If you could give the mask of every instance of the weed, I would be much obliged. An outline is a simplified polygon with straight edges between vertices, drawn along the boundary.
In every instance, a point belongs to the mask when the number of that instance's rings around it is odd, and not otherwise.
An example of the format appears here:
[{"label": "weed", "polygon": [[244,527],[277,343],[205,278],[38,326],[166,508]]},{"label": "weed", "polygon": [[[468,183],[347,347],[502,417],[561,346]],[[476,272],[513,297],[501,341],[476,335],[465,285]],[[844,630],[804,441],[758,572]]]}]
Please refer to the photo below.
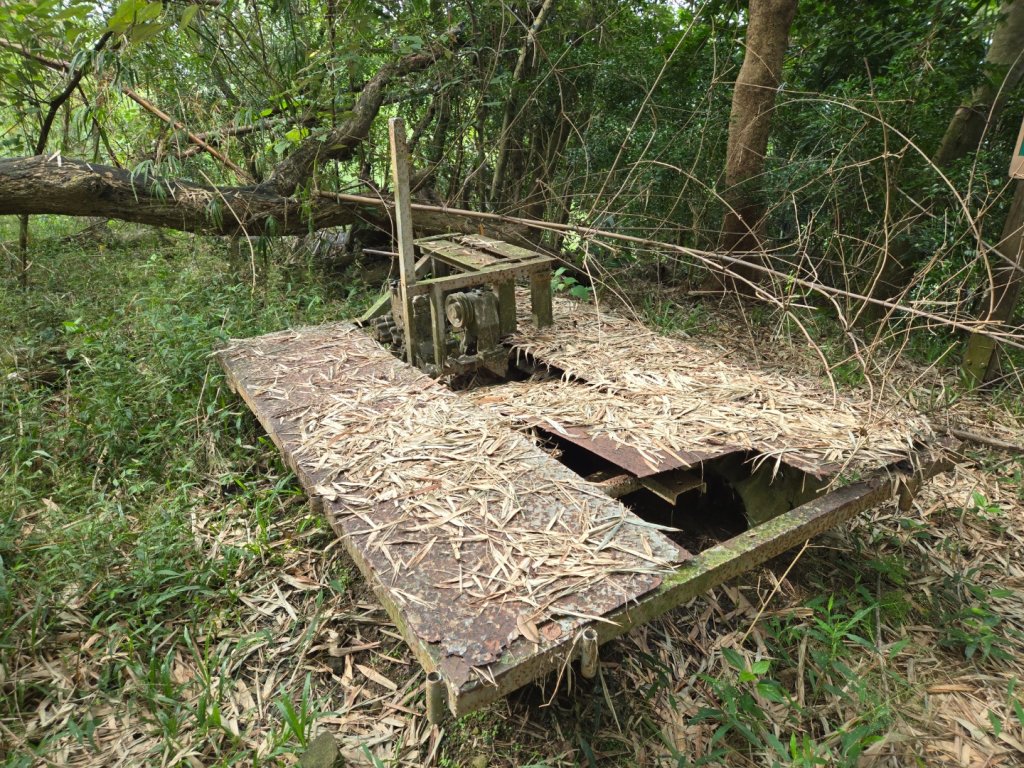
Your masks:
[{"label": "weed", "polygon": [[1013,657],[1013,647],[1007,632],[1019,635],[994,606],[997,600],[1013,596],[1013,590],[988,586],[978,580],[981,573],[978,568],[970,568],[963,573],[957,573],[945,579],[942,590],[938,594],[936,611],[938,618],[935,625],[941,628],[940,644],[946,647],[962,649],[965,657],[971,659],[977,656],[981,661],[1010,661]]},{"label": "weed", "polygon": [[316,718],[310,703],[311,676],[307,673],[297,708],[288,693],[283,690],[276,703],[281,713],[286,729],[285,735],[287,740],[294,739],[301,748],[307,746]]},{"label": "weed", "polygon": [[1005,517],[1005,513],[1002,508],[998,503],[990,502],[981,491],[976,490],[972,492],[970,503],[966,510],[983,519],[991,520]]},{"label": "weed", "polygon": [[645,323],[665,334],[681,333],[688,334],[698,331],[713,333],[715,328],[709,312],[703,303],[695,303],[691,305],[683,305],[656,295],[646,295],[640,309]]},{"label": "weed", "polygon": [[[154,241],[146,258],[111,247],[101,254],[39,234],[35,247],[46,251],[30,292],[0,291],[0,363],[0,577],[0,667],[16,681],[22,669],[55,653],[99,655],[92,695],[122,700],[150,726],[155,760],[173,758],[184,732],[205,734],[218,759],[226,764],[256,759],[223,717],[223,681],[232,679],[214,647],[194,640],[233,622],[244,577],[267,560],[276,518],[303,498],[296,483],[247,411],[231,394],[210,352],[231,337],[352,315],[365,299],[351,292],[328,302],[312,284],[278,282],[282,276],[271,271],[262,294],[229,279],[217,253],[202,249],[182,257],[182,237],[165,247]],[[42,678],[0,690],[0,722],[17,723],[43,701],[62,701],[73,688]],[[282,722],[276,746],[305,743],[318,709],[307,688],[302,700],[278,699]],[[84,707],[59,731],[47,732],[33,748],[45,752],[48,744],[65,736],[88,748],[99,722]],[[206,537],[239,524],[255,532],[247,546],[208,546]],[[195,530],[196,509],[213,499],[222,510],[206,531]],[[55,638],[78,635],[90,639],[89,650],[76,651]],[[241,635],[237,648],[261,642],[259,633]],[[183,657],[194,672],[183,677],[178,666]]]},{"label": "weed", "polygon": [[558,267],[553,274],[551,279],[552,291],[556,293],[566,293],[583,301],[588,302],[592,299],[593,291],[591,287],[581,284],[578,279],[574,276],[566,274],[566,267]]}]

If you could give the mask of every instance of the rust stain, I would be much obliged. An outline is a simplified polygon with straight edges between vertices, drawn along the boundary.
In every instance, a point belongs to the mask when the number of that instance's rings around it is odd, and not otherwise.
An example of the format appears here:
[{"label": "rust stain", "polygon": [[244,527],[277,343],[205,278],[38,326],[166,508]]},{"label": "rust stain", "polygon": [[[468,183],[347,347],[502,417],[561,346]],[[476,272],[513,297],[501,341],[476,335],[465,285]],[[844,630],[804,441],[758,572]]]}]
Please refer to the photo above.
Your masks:
[{"label": "rust stain", "polygon": [[603,458],[639,478],[645,478],[676,469],[689,468],[702,462],[737,451],[736,447],[728,446],[697,451],[689,450],[666,452],[652,447],[642,451],[624,442],[618,441],[605,436],[593,434],[586,428],[576,426],[566,427],[560,433],[538,424],[540,429],[553,436],[567,440]]}]

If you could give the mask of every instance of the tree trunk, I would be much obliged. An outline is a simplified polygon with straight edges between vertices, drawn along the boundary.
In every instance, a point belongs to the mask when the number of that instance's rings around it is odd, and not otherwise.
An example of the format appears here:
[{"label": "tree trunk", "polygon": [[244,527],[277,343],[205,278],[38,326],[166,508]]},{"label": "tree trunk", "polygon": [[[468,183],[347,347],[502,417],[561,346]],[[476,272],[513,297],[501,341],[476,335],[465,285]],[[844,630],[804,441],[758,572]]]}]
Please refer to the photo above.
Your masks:
[{"label": "tree trunk", "polygon": [[1024,0],[1007,0],[1000,8],[1001,21],[995,30],[985,59],[983,80],[972,92],[969,102],[959,107],[947,128],[933,161],[941,168],[978,149],[988,127],[996,123],[1009,97],[1024,76]]},{"label": "tree trunk", "polygon": [[[763,173],[773,111],[790,30],[797,7],[797,0],[750,0],[746,50],[743,63],[735,84],[732,102],[726,158],[724,199],[727,205],[722,224],[721,248],[727,252],[754,251],[760,248],[765,206],[759,191],[759,179]],[[736,288],[736,281],[712,273],[704,286],[710,289],[720,289],[726,285]],[[756,279],[756,272],[739,266],[734,268],[740,277],[750,280]]]},{"label": "tree trunk", "polygon": [[[1017,180],[1015,184],[1015,192],[999,242],[994,248],[1003,256],[998,266],[993,269],[991,310],[985,320],[995,323],[997,330],[1011,321],[1021,293],[1024,252],[1024,181]],[[992,338],[980,333],[974,333],[968,338],[962,369],[965,376],[972,384],[993,382],[999,373],[999,350],[997,342]]]},{"label": "tree trunk", "polygon": [[[181,180],[160,178],[64,158],[33,157],[0,160],[0,215],[56,214],[74,216],[97,216],[210,235],[303,235],[314,229],[358,223],[369,224],[389,232],[392,220],[385,201],[355,196],[323,194],[307,199],[283,196],[255,187],[212,187]],[[432,206],[419,206],[414,222],[420,234],[434,234],[452,231],[479,232],[479,222]],[[494,227],[492,234],[501,239],[523,242],[521,227]]]},{"label": "tree trunk", "polygon": [[[988,125],[994,124],[1013,89],[1019,84],[1024,73],[1024,0],[1007,0],[1000,9],[1001,21],[996,28],[984,63],[985,77],[973,92],[969,103],[957,109],[932,160],[937,168],[944,169],[958,159],[978,150]],[[898,296],[914,284],[920,256],[906,234],[892,243],[877,267],[871,284],[865,291],[873,297],[888,300]],[[876,323],[885,316],[879,305],[875,304],[865,308],[860,319],[868,325]],[[909,233],[923,213],[911,213],[901,226],[901,232]]]},{"label": "tree trunk", "polygon": [[536,39],[556,1],[554,0],[545,0],[528,30],[512,76],[511,91],[504,111],[502,127],[498,139],[498,146],[496,164],[490,187],[489,200],[496,209],[499,202],[506,202],[499,199],[501,195],[509,160],[509,154],[512,141],[511,134],[512,125],[519,108],[519,102],[517,89],[532,69],[531,53],[535,53]]}]

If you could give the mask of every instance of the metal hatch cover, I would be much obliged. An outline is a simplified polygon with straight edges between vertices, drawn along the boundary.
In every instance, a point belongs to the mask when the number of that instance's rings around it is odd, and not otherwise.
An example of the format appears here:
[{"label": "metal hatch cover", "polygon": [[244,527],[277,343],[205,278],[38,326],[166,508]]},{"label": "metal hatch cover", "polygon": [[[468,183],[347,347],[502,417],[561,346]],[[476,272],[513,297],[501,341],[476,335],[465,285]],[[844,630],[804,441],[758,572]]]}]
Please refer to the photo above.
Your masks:
[{"label": "metal hatch cover", "polygon": [[[716,384],[742,375],[711,361],[693,370],[711,372],[706,394],[694,391],[695,375],[687,371],[700,351],[650,337],[641,326],[612,318],[620,340],[586,343],[596,322],[556,301],[556,328],[514,339],[518,349],[575,377],[583,370],[600,375],[582,395],[578,384],[565,381],[514,382],[457,394],[399,360],[353,325],[339,323],[238,341],[217,354],[231,384],[250,407],[329,522],[426,671],[440,674],[453,714],[466,714],[563,665],[578,656],[584,632],[606,641],[894,495],[906,506],[924,479],[949,467],[941,445],[935,452],[911,436],[913,421],[894,416],[871,422],[866,446],[846,425],[863,423],[855,403],[831,409],[794,388],[767,391],[763,401],[712,399]],[[861,479],[826,493],[694,556],[551,457],[517,429],[544,425],[622,466],[632,461],[638,481],[743,447],[826,474],[834,460],[856,458]],[[716,420],[716,429],[685,430],[679,403],[696,396],[712,410],[704,415],[687,404],[682,415]],[[740,418],[747,433],[752,423],[767,427],[756,440],[720,438]],[[645,352],[649,365],[613,365],[628,349],[624,335]],[[562,348],[557,335],[579,322],[572,349]],[[776,431],[773,420],[804,419],[798,430]],[[683,350],[689,359],[676,370],[663,370]]]},{"label": "metal hatch cover", "polygon": [[235,342],[217,354],[233,388],[243,397],[317,503],[424,667],[442,672],[453,711],[460,711],[460,690],[488,677],[487,666],[510,658],[507,651],[515,641],[517,663],[527,663],[535,650],[569,652],[579,628],[642,598],[692,556],[657,530],[559,464],[499,416],[485,412],[401,361],[349,324],[333,324]]}]

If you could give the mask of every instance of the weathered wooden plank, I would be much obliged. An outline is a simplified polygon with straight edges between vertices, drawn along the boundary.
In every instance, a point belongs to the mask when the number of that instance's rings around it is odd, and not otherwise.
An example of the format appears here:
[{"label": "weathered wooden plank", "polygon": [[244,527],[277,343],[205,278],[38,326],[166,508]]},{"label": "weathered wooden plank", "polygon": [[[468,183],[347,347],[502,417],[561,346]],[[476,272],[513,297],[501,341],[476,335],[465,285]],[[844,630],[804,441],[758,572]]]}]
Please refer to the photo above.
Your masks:
[{"label": "weathered wooden plank", "polygon": [[533,260],[507,265],[500,262],[476,271],[423,280],[410,288],[411,295],[421,295],[429,293],[431,284],[438,284],[446,291],[485,284],[499,284],[503,282],[512,282],[518,277],[543,273],[550,287],[550,268],[552,261],[545,257],[539,257]]},{"label": "weathered wooden plank", "polygon": [[543,255],[535,251],[481,235],[459,235],[458,240],[473,248],[494,253],[506,259],[521,260],[536,258]]},{"label": "weathered wooden plank", "polygon": [[446,322],[443,292],[435,286],[430,295],[431,327],[432,339],[434,354],[434,360],[439,372],[443,372],[444,362],[447,358],[446,339]]},{"label": "weathered wooden plank", "polygon": [[553,319],[551,277],[549,272],[535,272],[530,275],[530,289],[532,314],[534,325],[538,328],[543,328],[553,325]]},{"label": "weathered wooden plank", "polygon": [[500,283],[495,289],[498,297],[499,327],[502,335],[507,336],[515,333],[517,329],[517,309],[514,282]]},{"label": "weathered wooden plank", "polygon": [[430,241],[416,241],[422,251],[432,253],[440,260],[466,271],[473,271],[497,264],[502,263],[502,258],[470,248],[449,240],[432,240]]}]

